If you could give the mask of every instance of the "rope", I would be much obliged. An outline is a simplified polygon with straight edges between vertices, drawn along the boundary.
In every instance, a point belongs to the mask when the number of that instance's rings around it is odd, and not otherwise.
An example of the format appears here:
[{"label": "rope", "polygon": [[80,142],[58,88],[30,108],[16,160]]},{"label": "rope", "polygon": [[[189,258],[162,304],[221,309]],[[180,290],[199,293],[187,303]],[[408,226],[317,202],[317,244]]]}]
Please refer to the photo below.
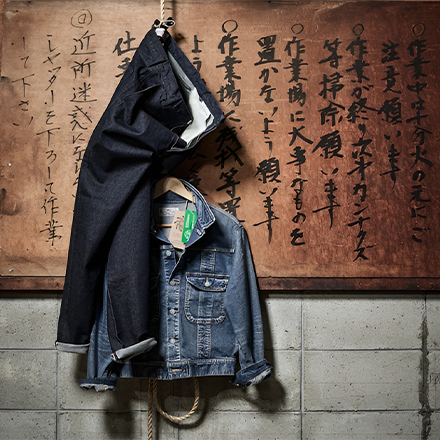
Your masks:
[{"label": "rope", "polygon": [[194,414],[198,407],[200,395],[199,390],[199,383],[198,378],[194,377],[194,382],[195,396],[193,405],[191,409],[188,413],[183,416],[174,416],[169,414],[162,409],[158,397],[158,381],[155,379],[150,379],[148,387],[148,440],[153,440],[153,399],[157,410],[162,416],[174,423],[178,423],[187,419]]},{"label": "rope", "polygon": [[161,22],[164,22],[165,20],[165,0],[161,0]]},{"label": "rope", "polygon": [[153,440],[153,399],[152,386],[152,382],[153,381],[149,380],[148,387],[148,426],[148,440]]}]

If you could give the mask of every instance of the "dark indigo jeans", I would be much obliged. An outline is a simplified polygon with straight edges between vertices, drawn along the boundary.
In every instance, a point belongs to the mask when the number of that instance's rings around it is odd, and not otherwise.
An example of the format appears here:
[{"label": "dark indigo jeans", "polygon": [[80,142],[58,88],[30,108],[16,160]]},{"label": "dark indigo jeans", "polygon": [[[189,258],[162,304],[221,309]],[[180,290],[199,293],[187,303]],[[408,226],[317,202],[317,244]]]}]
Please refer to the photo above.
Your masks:
[{"label": "dark indigo jeans", "polygon": [[58,327],[57,348],[64,351],[87,352],[97,303],[102,300],[104,268],[107,264],[108,300],[107,306],[109,338],[113,352],[149,339],[148,312],[150,229],[153,187],[156,181],[168,174],[192,153],[193,145],[188,145],[180,136],[192,119],[190,109],[170,63],[169,56],[173,58],[197,91],[200,99],[212,115],[208,127],[197,137],[199,139],[217,127],[225,117],[194,67],[168,33],[160,40],[152,27],[141,43],[90,139],[83,161],[77,189],[63,296]]}]

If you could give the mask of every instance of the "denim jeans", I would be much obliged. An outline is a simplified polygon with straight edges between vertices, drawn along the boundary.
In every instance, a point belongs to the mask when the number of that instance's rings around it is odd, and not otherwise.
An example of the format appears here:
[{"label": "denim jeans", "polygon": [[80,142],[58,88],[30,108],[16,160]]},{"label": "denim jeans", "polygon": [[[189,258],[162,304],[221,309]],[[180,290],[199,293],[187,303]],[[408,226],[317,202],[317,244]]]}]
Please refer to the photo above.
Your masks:
[{"label": "denim jeans", "polygon": [[150,229],[153,187],[155,182],[166,175],[191,154],[194,147],[201,138],[219,126],[225,116],[194,67],[168,33],[159,39],[153,27],[145,36],[92,135],[83,159],[76,196],[63,295],[59,320],[56,346],[58,350],[83,353],[87,352],[96,310],[102,300],[104,270],[107,266],[108,300],[107,307],[108,329],[111,348],[114,353],[151,339],[148,318],[150,250]]}]

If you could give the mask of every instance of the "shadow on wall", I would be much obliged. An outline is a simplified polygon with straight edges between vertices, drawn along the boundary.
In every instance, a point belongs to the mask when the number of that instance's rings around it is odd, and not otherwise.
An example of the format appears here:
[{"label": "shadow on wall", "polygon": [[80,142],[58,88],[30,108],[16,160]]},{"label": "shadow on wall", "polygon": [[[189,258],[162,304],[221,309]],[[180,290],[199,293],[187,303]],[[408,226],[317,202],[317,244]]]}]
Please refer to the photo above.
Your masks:
[{"label": "shadow on wall", "polygon": [[[88,390],[81,389],[78,384],[80,379],[85,378],[87,373],[87,356],[62,353],[62,357],[66,366],[70,364],[70,374],[65,370],[64,391],[60,389],[60,403],[63,410],[74,411],[78,409],[92,411],[91,419],[96,416],[96,423],[104,423],[104,431],[109,438],[131,438],[135,434],[137,419],[136,411],[148,411],[148,379],[136,378],[120,378],[115,391],[96,392],[94,389]],[[223,411],[277,411],[284,408],[286,403],[286,391],[274,373],[268,382],[242,389],[231,384],[229,376],[199,378],[199,405],[195,413],[188,419],[178,424],[180,429],[188,429],[202,425],[208,412]],[[183,379],[171,381],[158,381],[158,396],[161,407],[166,412],[172,415],[181,416],[185,414],[192,408],[195,396],[194,383],[193,379]],[[275,373],[277,368],[273,350],[267,348],[272,346],[267,313],[264,300],[261,303],[265,334],[266,359],[273,365]],[[94,413],[97,409],[101,413]]]}]

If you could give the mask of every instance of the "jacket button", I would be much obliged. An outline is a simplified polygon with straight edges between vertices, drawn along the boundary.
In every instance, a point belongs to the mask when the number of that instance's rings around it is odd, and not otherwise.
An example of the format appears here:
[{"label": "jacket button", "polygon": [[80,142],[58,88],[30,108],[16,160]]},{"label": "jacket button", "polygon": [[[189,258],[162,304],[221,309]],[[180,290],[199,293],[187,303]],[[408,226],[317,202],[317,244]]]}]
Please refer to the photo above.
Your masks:
[{"label": "jacket button", "polygon": [[170,341],[172,343],[176,343],[180,340],[177,338],[171,338]]},{"label": "jacket button", "polygon": [[178,280],[171,280],[169,284],[173,286],[175,286],[180,284],[180,281]]},{"label": "jacket button", "polygon": [[169,250],[167,250],[165,254],[167,255],[165,256],[169,256],[167,257],[171,256],[172,252]]},{"label": "jacket button", "polygon": [[171,310],[170,308],[170,313],[174,315],[174,314],[178,313],[178,310],[173,308]]}]

